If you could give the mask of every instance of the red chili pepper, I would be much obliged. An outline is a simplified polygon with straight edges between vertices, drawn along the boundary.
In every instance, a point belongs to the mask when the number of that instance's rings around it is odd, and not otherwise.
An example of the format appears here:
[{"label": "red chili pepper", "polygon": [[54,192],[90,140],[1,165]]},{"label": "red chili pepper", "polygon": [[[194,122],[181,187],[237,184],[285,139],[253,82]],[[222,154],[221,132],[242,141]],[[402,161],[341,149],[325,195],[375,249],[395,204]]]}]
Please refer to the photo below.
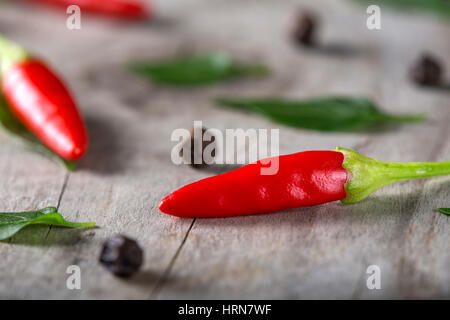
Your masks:
[{"label": "red chili pepper", "polygon": [[80,159],[85,154],[88,144],[88,139],[85,125],[69,92],[61,81],[48,67],[38,60],[29,57],[27,52],[20,47],[0,37],[0,67],[2,92],[11,110],[23,124],[49,148],[64,159],[72,161]]},{"label": "red chili pepper", "polygon": [[112,16],[135,19],[143,19],[151,16],[151,11],[142,1],[128,0],[27,0],[34,2],[65,7],[72,5],[78,5],[83,12],[88,12],[112,15]]},{"label": "red chili pepper", "polygon": [[335,151],[307,151],[278,157],[278,172],[273,175],[261,175],[261,169],[267,166],[260,161],[227,173],[201,180],[183,187],[169,195],[161,201],[159,208],[162,212],[179,217],[197,217],[201,218],[234,216],[273,212],[291,208],[313,206],[337,200],[347,204],[359,202],[369,196],[373,192],[388,184],[403,180],[429,177],[450,174],[450,162],[426,163],[389,163],[376,160],[366,157],[352,150],[339,148]]}]

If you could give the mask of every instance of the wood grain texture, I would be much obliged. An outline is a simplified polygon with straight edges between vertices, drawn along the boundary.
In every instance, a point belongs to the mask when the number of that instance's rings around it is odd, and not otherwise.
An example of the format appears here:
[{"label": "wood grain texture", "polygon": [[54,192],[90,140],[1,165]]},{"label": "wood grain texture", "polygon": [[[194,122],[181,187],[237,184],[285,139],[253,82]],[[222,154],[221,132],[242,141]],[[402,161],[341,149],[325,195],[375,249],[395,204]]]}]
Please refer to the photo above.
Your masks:
[{"label": "wood grain texture", "polygon": [[[86,117],[92,142],[90,150],[76,172],[68,174],[56,164],[23,148],[4,133],[0,133],[0,187],[1,211],[32,209],[49,205],[58,205],[61,213],[71,221],[95,221],[99,228],[84,231],[51,227],[29,228],[0,245],[0,298],[95,298],[165,299],[170,298],[327,298],[361,299],[368,298],[450,298],[450,270],[449,218],[436,212],[436,208],[449,205],[448,194],[450,181],[448,177],[399,183],[385,188],[359,204],[344,206],[337,202],[317,207],[257,216],[206,220],[178,219],[158,212],[157,205],[162,197],[184,184],[215,174],[214,170],[199,170],[172,165],[170,133],[177,128],[190,128],[195,120],[202,120],[205,126],[217,128],[280,128],[280,154],[310,149],[331,149],[338,145],[353,148],[369,156],[388,161],[437,161],[450,159],[449,125],[450,115],[449,89],[425,90],[408,83],[407,70],[421,52],[432,51],[450,67],[450,24],[430,16],[411,15],[382,9],[382,31],[367,31],[365,9],[346,1],[277,1],[159,0],[154,2],[160,17],[152,23],[122,23],[85,16],[82,21],[82,31],[70,31],[65,28],[65,15],[35,6],[24,6],[13,1],[0,3],[0,31],[49,61],[69,83]],[[209,101],[211,96],[220,95],[307,97],[329,94],[367,95],[373,98],[386,110],[393,113],[425,113],[429,119],[425,122],[372,133],[330,134],[282,127],[262,118],[213,107]],[[150,59],[183,52],[200,52],[220,49],[228,51],[242,61],[264,61],[276,71],[271,78],[235,81],[194,90],[172,89],[152,85],[128,73],[125,63],[138,59]],[[97,263],[102,241],[115,233],[123,233],[137,239],[145,251],[145,264],[141,273],[128,281],[116,279]],[[321,17],[320,48],[315,50],[298,49],[290,43],[287,32],[292,15],[301,7],[313,8]],[[65,269],[72,264],[79,265],[82,271],[82,290],[67,290]],[[373,264],[381,266],[382,290],[368,290],[366,268]]]}]

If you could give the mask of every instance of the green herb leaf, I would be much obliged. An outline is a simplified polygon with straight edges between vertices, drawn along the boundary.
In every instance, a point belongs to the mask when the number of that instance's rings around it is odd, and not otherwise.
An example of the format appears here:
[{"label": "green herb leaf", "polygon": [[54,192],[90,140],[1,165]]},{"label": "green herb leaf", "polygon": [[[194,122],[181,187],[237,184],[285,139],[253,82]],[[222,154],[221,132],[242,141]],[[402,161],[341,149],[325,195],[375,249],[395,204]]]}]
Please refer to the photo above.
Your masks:
[{"label": "green herb leaf", "polygon": [[44,145],[30,132],[22,125],[12,113],[3,97],[0,97],[0,124],[10,133],[20,138],[30,147],[34,150],[50,158],[55,160],[63,165],[67,170],[71,171],[75,170],[76,166],[76,162],[66,160],[60,157],[53,152]]},{"label": "green herb leaf", "polygon": [[382,5],[386,5],[394,7],[400,9],[405,9],[426,11],[440,15],[446,18],[450,18],[450,1],[446,0],[356,0],[365,4]]},{"label": "green herb leaf", "polygon": [[135,63],[130,65],[130,69],[134,72],[142,76],[150,79],[157,83],[170,85],[183,86],[193,86],[204,85],[220,81],[238,77],[251,76],[263,76],[268,74],[269,70],[266,66],[258,64],[245,65],[234,62],[228,54],[220,52],[196,56],[190,56],[152,62],[146,63]]},{"label": "green herb leaf", "polygon": [[40,210],[25,212],[10,212],[0,213],[0,241],[9,238],[28,225],[37,224],[52,225],[64,227],[79,228],[95,227],[95,222],[80,223],[68,222],[58,213],[56,207],[48,207]]},{"label": "green herb leaf", "polygon": [[450,208],[439,208],[438,210],[439,212],[444,214],[448,216],[450,216]]},{"label": "green herb leaf", "polygon": [[369,99],[356,97],[326,97],[302,101],[290,100],[286,100],[278,98],[258,99],[236,98],[215,98],[216,104],[237,109],[261,114],[277,122],[294,127],[325,131],[347,131],[366,130],[377,125],[389,123],[414,122],[419,121],[424,119],[423,115],[393,115],[387,114],[379,110]]}]

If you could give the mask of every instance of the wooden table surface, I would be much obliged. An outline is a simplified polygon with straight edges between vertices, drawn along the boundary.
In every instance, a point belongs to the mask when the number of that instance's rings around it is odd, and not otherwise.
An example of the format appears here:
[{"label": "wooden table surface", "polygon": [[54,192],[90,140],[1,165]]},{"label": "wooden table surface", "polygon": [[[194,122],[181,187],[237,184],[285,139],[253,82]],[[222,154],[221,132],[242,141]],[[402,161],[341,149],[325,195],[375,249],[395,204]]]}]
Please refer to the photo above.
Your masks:
[{"label": "wooden table surface", "polygon": [[[220,219],[181,219],[162,214],[157,207],[161,198],[180,186],[217,173],[215,169],[199,170],[173,164],[170,159],[172,131],[177,128],[191,128],[195,119],[212,128],[280,128],[280,154],[312,149],[332,149],[337,145],[355,149],[369,156],[388,161],[437,161],[450,160],[450,90],[419,89],[408,81],[407,72],[414,60],[426,50],[440,57],[450,72],[450,24],[433,16],[397,12],[382,8],[382,30],[370,31],[366,28],[366,8],[347,1],[276,1],[160,0],[154,2],[160,17],[150,23],[128,23],[82,16],[82,30],[66,29],[66,14],[38,7],[21,5],[19,1],[2,1],[0,12],[0,32],[45,58],[65,79],[76,96],[87,122],[91,138],[90,150],[75,172],[69,173],[57,164],[27,149],[4,132],[0,132],[0,211],[30,210],[53,205],[70,221],[96,221],[97,229],[81,230],[42,226],[27,228],[0,245],[0,298],[93,299],[118,298],[134,299],[199,298],[327,298],[450,298],[450,218],[436,212],[436,208],[450,205],[450,177],[398,183],[382,189],[363,202],[345,207],[338,202],[266,215]],[[219,94],[300,98],[331,94],[365,95],[374,99],[384,110],[394,113],[425,113],[428,121],[373,133],[326,133],[288,128],[261,118],[214,107],[209,98]],[[127,62],[139,59],[152,59],[184,52],[200,52],[225,50],[241,61],[264,61],[275,71],[272,77],[234,81],[191,90],[156,86],[132,75],[124,68]],[[145,263],[140,273],[128,280],[116,279],[97,262],[103,240],[117,233],[122,233],[137,239],[145,251]],[[323,50],[303,50],[293,46],[287,35],[291,16],[302,6],[314,10],[321,16],[320,40]],[[81,268],[82,290],[70,290],[66,288],[67,266],[76,264]],[[381,290],[369,290],[366,285],[368,265],[379,265],[381,272]]]}]

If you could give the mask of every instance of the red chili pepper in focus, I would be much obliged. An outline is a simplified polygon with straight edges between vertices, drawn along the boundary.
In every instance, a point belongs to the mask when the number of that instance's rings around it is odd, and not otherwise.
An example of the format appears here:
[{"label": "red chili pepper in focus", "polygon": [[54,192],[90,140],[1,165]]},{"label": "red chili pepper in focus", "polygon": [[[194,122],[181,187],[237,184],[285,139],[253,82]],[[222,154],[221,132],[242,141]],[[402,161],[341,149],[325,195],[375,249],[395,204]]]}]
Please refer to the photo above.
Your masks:
[{"label": "red chili pepper in focus", "polygon": [[118,17],[134,19],[143,19],[151,17],[151,11],[142,1],[128,0],[26,0],[32,2],[41,3],[63,7],[67,7],[71,5],[78,5],[83,12],[87,12],[111,15]]},{"label": "red chili pepper in focus", "polygon": [[[161,201],[159,208],[162,212],[179,217],[196,217],[200,218],[237,216],[273,212],[291,208],[312,206],[338,200],[346,204],[359,202],[367,197],[373,192],[389,184],[402,180],[431,177],[450,174],[450,162],[400,163],[388,163],[366,157],[352,150],[337,148],[336,151],[308,151],[278,157],[278,172],[273,175],[261,175],[261,169],[268,166],[260,161],[245,166],[236,170],[213,177],[207,178],[183,187],[169,195]],[[276,162],[276,157],[271,159]]]},{"label": "red chili pepper in focus", "polygon": [[1,86],[2,92],[13,114],[35,135],[50,149],[63,158],[70,161],[78,160],[85,154],[88,144],[87,130],[71,95],[59,78],[43,63],[29,56],[24,49],[0,37],[0,63]]}]

